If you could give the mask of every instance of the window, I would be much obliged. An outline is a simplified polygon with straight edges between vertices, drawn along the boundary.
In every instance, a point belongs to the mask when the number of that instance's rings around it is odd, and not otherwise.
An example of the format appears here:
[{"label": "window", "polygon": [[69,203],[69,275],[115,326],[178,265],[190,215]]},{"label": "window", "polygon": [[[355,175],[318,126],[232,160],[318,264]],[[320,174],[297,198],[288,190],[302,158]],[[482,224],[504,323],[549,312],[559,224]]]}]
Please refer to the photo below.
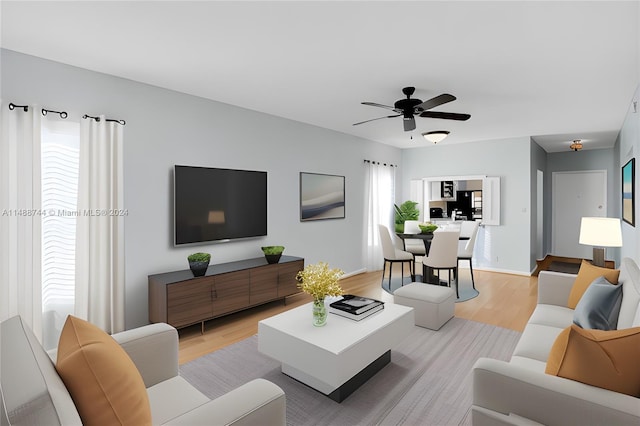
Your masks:
[{"label": "window", "polygon": [[42,202],[42,283],[43,343],[46,350],[56,347],[61,329],[68,314],[73,314],[75,298],[75,259],[76,229],[77,205],[79,162],[79,123],[59,120],[42,119],[41,156]]}]

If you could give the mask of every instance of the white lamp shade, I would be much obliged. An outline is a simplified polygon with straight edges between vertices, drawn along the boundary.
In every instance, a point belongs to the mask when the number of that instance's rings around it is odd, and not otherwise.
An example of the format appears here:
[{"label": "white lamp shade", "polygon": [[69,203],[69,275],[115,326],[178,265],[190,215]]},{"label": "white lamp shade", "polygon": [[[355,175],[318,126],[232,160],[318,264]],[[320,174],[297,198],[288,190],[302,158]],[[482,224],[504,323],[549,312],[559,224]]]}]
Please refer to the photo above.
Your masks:
[{"label": "white lamp shade", "polygon": [[602,247],[622,247],[622,240],[620,219],[616,218],[596,217],[582,217],[581,222],[579,241],[580,244]]}]

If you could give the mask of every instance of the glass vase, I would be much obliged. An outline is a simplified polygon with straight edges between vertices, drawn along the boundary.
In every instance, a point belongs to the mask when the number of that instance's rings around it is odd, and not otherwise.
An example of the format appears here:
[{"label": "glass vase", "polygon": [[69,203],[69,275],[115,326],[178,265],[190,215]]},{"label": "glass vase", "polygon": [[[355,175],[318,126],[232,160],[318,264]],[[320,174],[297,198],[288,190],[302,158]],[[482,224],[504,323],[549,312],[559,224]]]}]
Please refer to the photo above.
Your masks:
[{"label": "glass vase", "polygon": [[325,325],[327,320],[327,309],[324,302],[324,298],[319,300],[314,300],[313,305],[313,326],[320,327]]}]

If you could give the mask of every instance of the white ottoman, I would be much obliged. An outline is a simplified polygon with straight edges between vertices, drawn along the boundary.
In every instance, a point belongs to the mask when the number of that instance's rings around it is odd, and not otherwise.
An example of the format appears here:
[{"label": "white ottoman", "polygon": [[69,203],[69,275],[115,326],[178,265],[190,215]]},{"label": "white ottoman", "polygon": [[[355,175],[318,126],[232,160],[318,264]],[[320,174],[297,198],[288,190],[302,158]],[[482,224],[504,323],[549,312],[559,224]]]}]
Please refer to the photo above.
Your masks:
[{"label": "white ottoman", "polygon": [[443,286],[415,282],[401,287],[394,292],[394,303],[414,308],[415,321],[415,325],[435,330],[439,329],[450,319],[454,317],[455,293],[452,288]]}]

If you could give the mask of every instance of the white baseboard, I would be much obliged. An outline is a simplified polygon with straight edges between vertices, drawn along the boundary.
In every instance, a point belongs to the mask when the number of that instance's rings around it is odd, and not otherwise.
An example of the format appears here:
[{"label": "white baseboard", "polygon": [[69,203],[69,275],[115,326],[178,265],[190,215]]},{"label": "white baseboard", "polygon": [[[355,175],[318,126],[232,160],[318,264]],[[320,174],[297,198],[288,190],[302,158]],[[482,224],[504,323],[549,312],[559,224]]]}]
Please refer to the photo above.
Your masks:
[{"label": "white baseboard", "polygon": [[361,269],[347,273],[346,273],[341,277],[344,278],[350,277],[353,276],[368,272],[366,268],[363,268]]},{"label": "white baseboard", "polygon": [[530,272],[518,271],[505,269],[495,268],[483,266],[483,267],[478,266],[474,266],[474,270],[480,270],[492,272],[502,273],[523,276],[530,276],[533,274]]}]

